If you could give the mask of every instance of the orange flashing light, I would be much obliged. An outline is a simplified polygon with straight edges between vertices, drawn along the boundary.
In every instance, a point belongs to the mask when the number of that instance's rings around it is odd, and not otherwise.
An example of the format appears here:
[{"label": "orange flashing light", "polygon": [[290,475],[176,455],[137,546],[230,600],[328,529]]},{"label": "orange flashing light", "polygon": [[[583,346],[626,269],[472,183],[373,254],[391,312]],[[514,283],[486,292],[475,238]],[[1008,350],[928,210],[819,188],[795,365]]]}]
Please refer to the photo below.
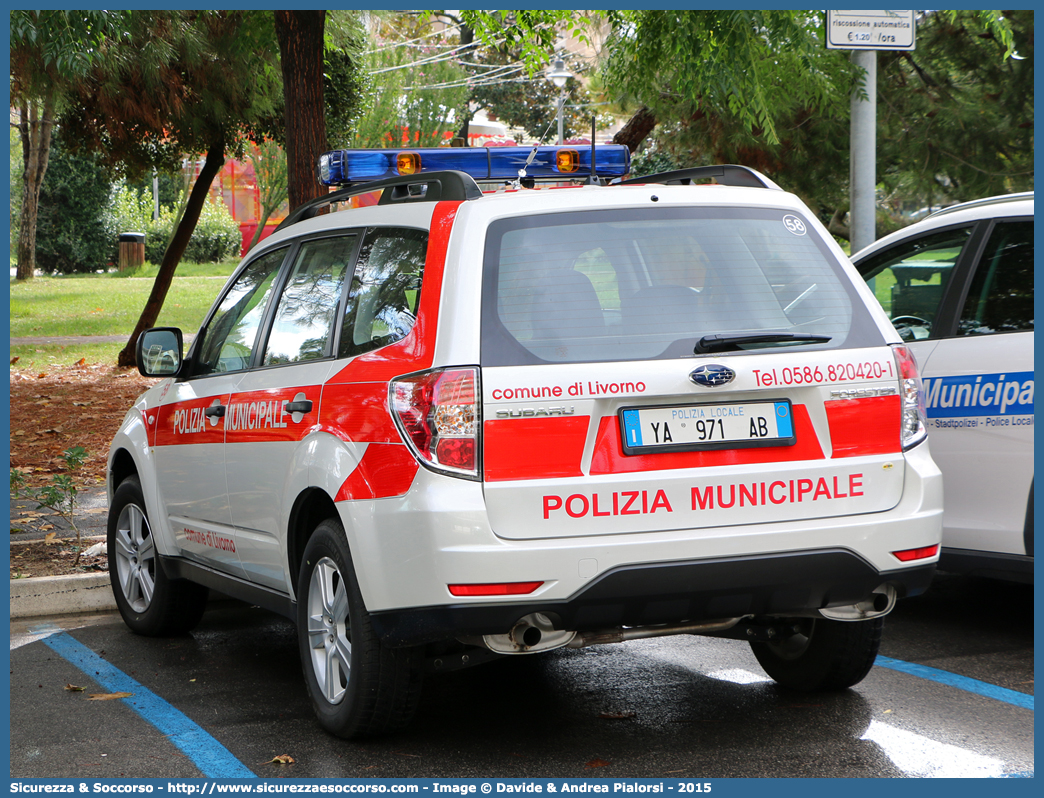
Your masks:
[{"label": "orange flashing light", "polygon": [[402,152],[397,154],[396,163],[397,170],[400,175],[411,175],[420,172],[421,168],[421,158],[419,153],[413,152]]},{"label": "orange flashing light", "polygon": [[572,173],[578,171],[580,160],[578,150],[568,149],[560,149],[555,153],[556,159],[556,166],[559,172],[566,173]]}]

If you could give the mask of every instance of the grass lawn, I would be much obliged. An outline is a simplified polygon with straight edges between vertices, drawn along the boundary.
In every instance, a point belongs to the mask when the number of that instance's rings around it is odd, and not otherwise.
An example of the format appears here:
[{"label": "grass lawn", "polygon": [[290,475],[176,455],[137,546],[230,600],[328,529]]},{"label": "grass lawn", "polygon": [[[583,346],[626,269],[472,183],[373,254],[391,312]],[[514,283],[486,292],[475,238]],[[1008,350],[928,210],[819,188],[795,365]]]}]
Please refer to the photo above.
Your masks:
[{"label": "grass lawn", "polygon": [[[116,335],[129,337],[152,289],[156,267],[148,265],[132,276],[115,274],[50,277],[40,276],[26,282],[10,281],[11,338]],[[177,326],[187,333],[194,333],[225,282],[236,266],[236,261],[219,264],[183,264],[179,266],[157,321],[157,326]],[[12,368],[37,368],[50,364],[70,365],[84,358],[90,363],[113,363],[123,344],[84,343],[63,346],[43,345],[12,345]]]}]

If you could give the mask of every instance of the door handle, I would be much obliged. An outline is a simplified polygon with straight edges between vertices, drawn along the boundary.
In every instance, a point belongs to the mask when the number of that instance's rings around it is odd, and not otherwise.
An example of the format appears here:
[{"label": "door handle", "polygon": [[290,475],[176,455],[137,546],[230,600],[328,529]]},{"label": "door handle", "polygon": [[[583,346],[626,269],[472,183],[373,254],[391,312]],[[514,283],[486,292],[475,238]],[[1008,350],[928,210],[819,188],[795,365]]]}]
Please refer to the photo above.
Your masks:
[{"label": "door handle", "polygon": [[227,408],[223,405],[216,405],[205,409],[204,414],[207,418],[223,418]]},{"label": "door handle", "polygon": [[308,413],[312,411],[313,403],[311,400],[299,400],[297,401],[290,401],[285,404],[285,411],[289,413]]}]

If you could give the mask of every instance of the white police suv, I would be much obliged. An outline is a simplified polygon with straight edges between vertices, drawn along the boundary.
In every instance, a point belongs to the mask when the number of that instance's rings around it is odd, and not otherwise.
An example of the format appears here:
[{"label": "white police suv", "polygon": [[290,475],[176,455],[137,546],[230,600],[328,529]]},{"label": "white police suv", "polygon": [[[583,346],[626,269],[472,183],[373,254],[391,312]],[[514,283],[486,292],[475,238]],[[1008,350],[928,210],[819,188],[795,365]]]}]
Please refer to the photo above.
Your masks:
[{"label": "white police suv", "polygon": [[1033,521],[1034,327],[1033,192],[991,198],[950,207],[878,241],[852,257],[921,366],[932,447],[945,477],[944,535],[940,569],[1022,581],[1033,580],[1034,528]]},{"label": "white police suv", "polygon": [[[323,727],[345,738],[393,730],[411,718],[424,672],[458,668],[499,657],[671,634],[711,635],[747,640],[770,677],[797,690],[840,689],[861,681],[875,660],[884,617],[897,599],[925,591],[936,565],[941,537],[942,479],[928,452],[921,381],[914,357],[847,259],[805,205],[766,178],[741,166],[708,167],[603,184],[629,170],[626,148],[608,146],[332,152],[320,161],[323,183],[347,186],[297,210],[234,272],[184,357],[179,329],[148,330],[138,340],[139,369],[162,380],[138,399],[113,441],[109,460],[111,580],[120,610],[131,630],[151,635],[190,630],[200,619],[209,587],[295,619],[307,687]],[[330,203],[357,206],[318,215]],[[536,189],[540,177],[560,185]]]}]

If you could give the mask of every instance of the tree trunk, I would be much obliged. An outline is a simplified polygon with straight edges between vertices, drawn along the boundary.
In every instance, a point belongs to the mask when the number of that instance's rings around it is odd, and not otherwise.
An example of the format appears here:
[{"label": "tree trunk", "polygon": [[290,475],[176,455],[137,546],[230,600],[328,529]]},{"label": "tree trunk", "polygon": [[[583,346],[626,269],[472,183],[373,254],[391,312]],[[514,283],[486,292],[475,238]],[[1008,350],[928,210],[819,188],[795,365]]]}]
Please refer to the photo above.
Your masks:
[{"label": "tree trunk", "polygon": [[647,107],[643,106],[634,115],[614,137],[613,142],[617,144],[626,144],[632,155],[641,143],[651,132],[657,123],[656,117]]},{"label": "tree trunk", "polygon": [[293,209],[305,202],[326,193],[326,188],[317,181],[316,173],[319,156],[328,148],[325,119],[323,67],[325,11],[274,11],[275,27],[279,43],[284,91],[286,150],[288,169],[289,207]]},{"label": "tree trunk", "polygon": [[190,194],[180,221],[165,252],[150,295],[133,332],[123,350],[118,354],[117,366],[136,366],[136,341],[141,332],[155,325],[178,265],[197,223],[213,180],[224,164],[225,142],[223,136],[220,141],[213,143],[207,153],[204,164]]},{"label": "tree trunk", "polygon": [[48,163],[55,104],[54,89],[49,87],[41,103],[26,101],[21,102],[19,129],[23,153],[23,184],[20,228],[17,249],[16,280],[28,280],[33,278],[35,270],[37,220],[40,192]]}]

